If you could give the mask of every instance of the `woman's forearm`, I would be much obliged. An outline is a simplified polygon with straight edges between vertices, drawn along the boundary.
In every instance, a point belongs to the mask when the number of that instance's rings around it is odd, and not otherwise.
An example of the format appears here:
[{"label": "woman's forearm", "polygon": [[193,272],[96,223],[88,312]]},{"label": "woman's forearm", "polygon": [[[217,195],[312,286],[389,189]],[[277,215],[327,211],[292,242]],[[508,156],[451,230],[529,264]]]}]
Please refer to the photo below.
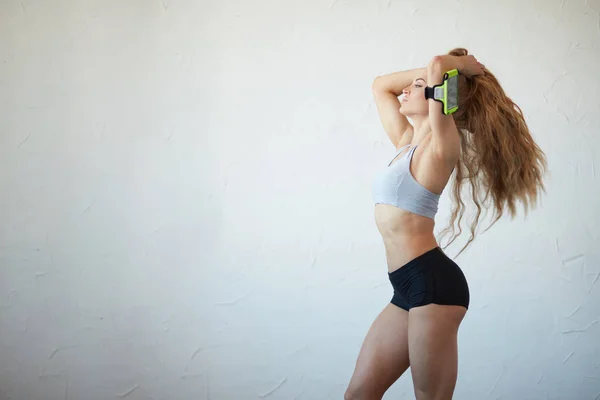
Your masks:
[{"label": "woman's forearm", "polygon": [[423,76],[427,73],[427,68],[419,68],[410,70],[396,72],[386,75],[378,76],[373,83],[373,90],[381,92],[390,92],[397,96],[401,95],[403,89],[411,85],[416,76]]}]

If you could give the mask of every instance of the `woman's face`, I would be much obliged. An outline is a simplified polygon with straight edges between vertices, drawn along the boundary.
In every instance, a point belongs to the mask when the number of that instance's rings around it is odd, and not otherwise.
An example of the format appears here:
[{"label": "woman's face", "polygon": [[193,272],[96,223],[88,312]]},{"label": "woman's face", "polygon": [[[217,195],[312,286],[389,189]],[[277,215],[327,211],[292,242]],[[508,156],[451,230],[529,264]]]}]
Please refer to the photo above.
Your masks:
[{"label": "woman's face", "polygon": [[406,116],[416,116],[418,115],[427,116],[429,111],[429,105],[425,97],[425,88],[427,84],[424,77],[416,77],[411,85],[404,89],[400,100],[401,102],[400,113]]}]

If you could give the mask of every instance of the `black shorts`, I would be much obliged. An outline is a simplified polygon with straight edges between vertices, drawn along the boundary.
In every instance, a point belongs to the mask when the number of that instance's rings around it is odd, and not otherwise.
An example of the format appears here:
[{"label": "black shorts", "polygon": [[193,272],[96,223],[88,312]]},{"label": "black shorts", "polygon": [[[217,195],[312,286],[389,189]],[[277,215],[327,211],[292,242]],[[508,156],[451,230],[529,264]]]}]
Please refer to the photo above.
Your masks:
[{"label": "black shorts", "polygon": [[450,305],[456,305],[468,308],[470,298],[468,285],[465,277],[459,266],[447,256],[440,248],[436,247],[417,257],[398,269],[388,274],[394,290],[394,294],[391,303],[407,311],[411,308],[429,304]]}]

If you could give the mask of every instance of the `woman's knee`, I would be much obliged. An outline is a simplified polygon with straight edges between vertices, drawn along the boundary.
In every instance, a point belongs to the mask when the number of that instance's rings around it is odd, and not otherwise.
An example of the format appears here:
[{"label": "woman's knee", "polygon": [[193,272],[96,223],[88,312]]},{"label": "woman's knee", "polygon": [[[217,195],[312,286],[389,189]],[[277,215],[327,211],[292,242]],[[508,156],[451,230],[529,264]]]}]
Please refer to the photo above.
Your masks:
[{"label": "woman's knee", "polygon": [[346,390],[344,396],[344,400],[381,400],[384,394],[372,387],[367,386],[369,385],[363,384],[351,384]]},{"label": "woman's knee", "polygon": [[430,392],[415,389],[415,396],[416,400],[452,400],[454,386],[451,388],[445,388],[445,390],[441,392],[430,393]]},{"label": "woman's knee", "polygon": [[350,385],[346,390],[344,396],[344,400],[356,400],[361,399],[361,392],[359,388],[355,385]]}]

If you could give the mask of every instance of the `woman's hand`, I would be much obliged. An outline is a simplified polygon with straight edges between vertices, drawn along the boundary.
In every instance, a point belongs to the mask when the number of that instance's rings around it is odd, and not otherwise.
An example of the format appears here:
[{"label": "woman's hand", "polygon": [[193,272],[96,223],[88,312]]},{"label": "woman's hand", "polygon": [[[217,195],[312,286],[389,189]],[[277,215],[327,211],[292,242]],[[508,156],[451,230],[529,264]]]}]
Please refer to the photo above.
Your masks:
[{"label": "woman's hand", "polygon": [[457,57],[459,61],[460,65],[458,68],[460,73],[468,77],[479,75],[483,75],[485,66],[477,61],[477,59],[472,55]]}]

